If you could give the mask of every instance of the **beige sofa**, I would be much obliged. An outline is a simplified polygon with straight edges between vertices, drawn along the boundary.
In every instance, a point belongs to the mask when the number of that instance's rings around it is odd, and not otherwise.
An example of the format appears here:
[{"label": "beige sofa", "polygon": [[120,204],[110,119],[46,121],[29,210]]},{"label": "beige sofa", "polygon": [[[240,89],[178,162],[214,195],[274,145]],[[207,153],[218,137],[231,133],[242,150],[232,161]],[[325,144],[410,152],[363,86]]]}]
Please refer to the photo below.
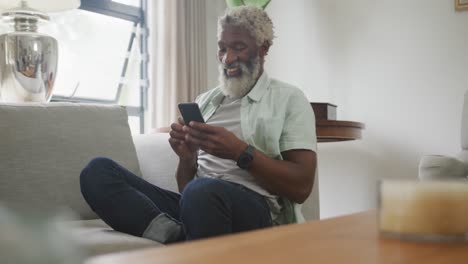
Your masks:
[{"label": "beige sofa", "polygon": [[[18,207],[52,212],[64,206],[76,213],[76,220],[68,223],[69,231],[90,256],[121,251],[161,246],[156,242],[114,231],[95,215],[82,198],[79,188],[79,172],[91,158],[97,156],[104,156],[112,158],[153,184],[175,191],[176,187],[174,176],[177,160],[168,143],[168,133],[160,133],[132,136],[127,121],[128,117],[124,108],[117,106],[107,106],[76,104],[53,103],[45,105],[16,105],[0,104],[0,202],[14,209]],[[306,219],[318,219],[318,190],[314,187],[314,192],[303,206],[303,212]]]}]

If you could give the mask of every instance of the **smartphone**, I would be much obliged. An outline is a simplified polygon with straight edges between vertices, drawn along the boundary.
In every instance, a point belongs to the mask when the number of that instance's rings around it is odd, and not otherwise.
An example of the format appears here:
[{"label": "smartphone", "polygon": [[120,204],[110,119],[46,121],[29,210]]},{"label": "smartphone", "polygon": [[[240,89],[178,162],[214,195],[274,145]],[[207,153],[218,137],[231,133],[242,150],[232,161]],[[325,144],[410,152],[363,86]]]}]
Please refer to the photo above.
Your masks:
[{"label": "smartphone", "polygon": [[188,125],[192,121],[204,123],[205,122],[198,105],[197,103],[179,103],[178,106],[179,110],[186,125]]}]

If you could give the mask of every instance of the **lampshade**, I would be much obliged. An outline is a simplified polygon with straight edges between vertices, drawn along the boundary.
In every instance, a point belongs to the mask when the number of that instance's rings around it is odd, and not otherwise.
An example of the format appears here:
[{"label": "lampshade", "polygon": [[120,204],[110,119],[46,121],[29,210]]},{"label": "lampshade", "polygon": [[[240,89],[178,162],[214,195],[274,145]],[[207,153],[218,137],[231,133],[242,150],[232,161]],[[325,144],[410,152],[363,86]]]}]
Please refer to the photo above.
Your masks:
[{"label": "lampshade", "polygon": [[10,9],[17,8],[21,6],[21,2],[25,1],[28,7],[39,11],[46,12],[58,12],[77,8],[81,5],[80,0],[0,0],[0,10],[4,11]]}]

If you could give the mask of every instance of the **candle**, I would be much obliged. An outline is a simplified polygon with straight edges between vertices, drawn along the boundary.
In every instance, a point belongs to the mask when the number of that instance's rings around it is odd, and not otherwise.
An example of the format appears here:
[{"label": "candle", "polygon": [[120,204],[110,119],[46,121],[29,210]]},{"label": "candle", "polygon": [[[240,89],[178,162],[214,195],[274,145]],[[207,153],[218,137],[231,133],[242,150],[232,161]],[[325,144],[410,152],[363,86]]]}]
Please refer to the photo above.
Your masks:
[{"label": "candle", "polygon": [[468,231],[468,182],[456,181],[427,181],[423,182],[415,181],[382,181],[380,187],[380,198],[379,227],[382,234],[389,234],[393,236],[399,236],[412,238],[423,237],[427,237],[464,238]]}]

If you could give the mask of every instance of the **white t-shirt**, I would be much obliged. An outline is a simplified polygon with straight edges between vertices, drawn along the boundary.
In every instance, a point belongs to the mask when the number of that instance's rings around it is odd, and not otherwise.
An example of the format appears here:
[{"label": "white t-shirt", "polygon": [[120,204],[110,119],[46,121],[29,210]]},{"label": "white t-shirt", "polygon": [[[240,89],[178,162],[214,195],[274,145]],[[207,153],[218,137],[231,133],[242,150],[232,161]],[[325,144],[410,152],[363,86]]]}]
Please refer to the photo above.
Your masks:
[{"label": "white t-shirt", "polygon": [[[229,159],[223,159],[210,154],[200,149],[198,156],[198,164],[197,177],[210,177],[228,181],[243,185],[247,188],[256,192],[265,197],[270,209],[273,220],[280,211],[282,209],[278,203],[278,196],[271,194],[260,186],[258,184],[250,172],[237,166],[236,161]],[[210,125],[223,127],[234,134],[243,141],[244,139],[242,135],[240,118],[241,98],[233,98],[225,97],[215,112],[215,113],[205,122]]]}]

